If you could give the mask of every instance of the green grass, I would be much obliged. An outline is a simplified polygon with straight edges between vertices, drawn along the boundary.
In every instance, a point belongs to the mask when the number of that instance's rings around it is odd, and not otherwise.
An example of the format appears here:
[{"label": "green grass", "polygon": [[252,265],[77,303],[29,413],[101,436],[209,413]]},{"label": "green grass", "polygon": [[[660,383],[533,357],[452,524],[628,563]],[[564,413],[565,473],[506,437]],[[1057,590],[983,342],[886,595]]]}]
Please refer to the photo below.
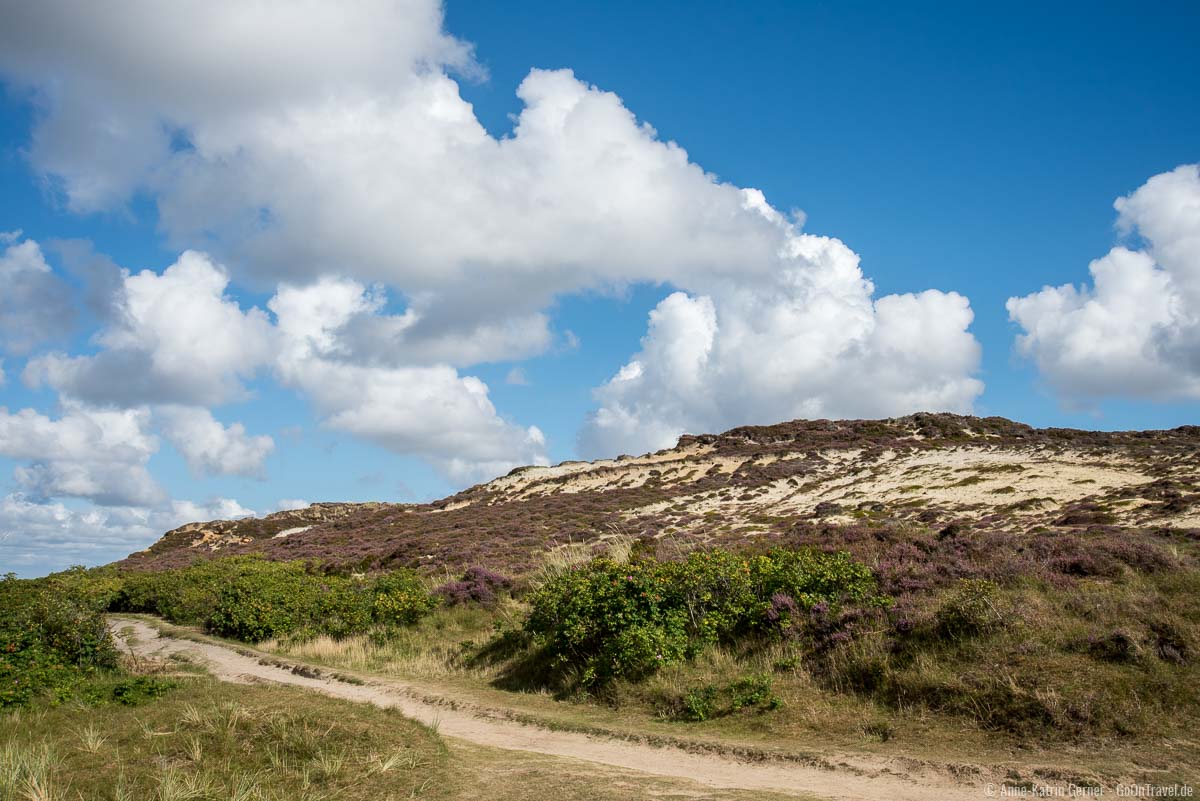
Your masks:
[{"label": "green grass", "polygon": [[350,801],[448,797],[448,752],[434,732],[395,713],[287,688],[225,685],[205,677],[186,677],[168,695],[136,707],[109,704],[93,708],[76,704],[34,707],[0,715],[0,795],[1,799],[117,801],[313,801],[334,798]]}]

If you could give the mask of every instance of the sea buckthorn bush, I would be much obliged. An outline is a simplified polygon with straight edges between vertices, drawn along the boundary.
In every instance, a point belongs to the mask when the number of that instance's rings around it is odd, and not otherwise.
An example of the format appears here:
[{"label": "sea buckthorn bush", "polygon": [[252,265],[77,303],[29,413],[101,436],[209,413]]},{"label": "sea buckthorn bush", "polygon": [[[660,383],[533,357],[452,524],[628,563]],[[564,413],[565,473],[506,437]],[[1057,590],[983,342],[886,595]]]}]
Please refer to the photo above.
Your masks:
[{"label": "sea buckthorn bush", "polygon": [[587,687],[620,678],[638,680],[671,663],[690,658],[707,645],[756,636],[775,636],[781,632],[781,607],[807,610],[820,603],[832,608],[847,604],[884,603],[875,593],[875,580],[870,570],[844,553],[778,549],[750,557],[721,550],[694,553],[676,563],[645,558],[624,564],[602,557],[556,576],[529,595],[530,611],[523,628],[534,637],[550,669],[573,674],[578,684]]},{"label": "sea buckthorn bush", "polygon": [[441,600],[428,591],[423,581],[414,570],[397,570],[379,577],[373,584],[373,612],[376,622],[397,625],[413,625],[438,606]]},{"label": "sea buckthorn bush", "polygon": [[307,638],[324,634],[338,638],[368,631],[377,625],[411,625],[437,607],[439,599],[427,590],[424,581],[414,570],[398,570],[373,578],[321,574],[311,562],[275,562],[256,557],[233,557],[200,563],[181,569],[126,576],[110,607],[114,610],[157,614],[174,623],[201,625],[215,634],[253,642],[283,636]]},{"label": "sea buckthorn bush", "polygon": [[97,600],[80,593],[67,592],[64,586],[52,580],[21,580],[9,573],[0,582],[0,708],[23,705],[44,694],[58,700],[69,696],[79,684],[100,672],[114,670],[117,666],[117,653],[103,618],[103,607]]}]

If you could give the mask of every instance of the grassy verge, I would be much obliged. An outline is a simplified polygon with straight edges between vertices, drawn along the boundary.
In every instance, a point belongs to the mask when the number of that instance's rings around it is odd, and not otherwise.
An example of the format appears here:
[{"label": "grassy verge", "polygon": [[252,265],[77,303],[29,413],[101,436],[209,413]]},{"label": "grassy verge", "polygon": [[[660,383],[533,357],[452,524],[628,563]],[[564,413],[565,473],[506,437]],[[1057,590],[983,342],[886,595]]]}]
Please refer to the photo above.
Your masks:
[{"label": "grassy verge", "polygon": [[399,714],[281,687],[230,686],[205,677],[179,678],[180,686],[151,703],[138,706],[69,704],[18,710],[0,717],[0,799],[86,799],[100,801],[195,799],[199,801],[305,801],[329,798],[368,801],[415,798],[449,798],[448,754],[436,734]]}]

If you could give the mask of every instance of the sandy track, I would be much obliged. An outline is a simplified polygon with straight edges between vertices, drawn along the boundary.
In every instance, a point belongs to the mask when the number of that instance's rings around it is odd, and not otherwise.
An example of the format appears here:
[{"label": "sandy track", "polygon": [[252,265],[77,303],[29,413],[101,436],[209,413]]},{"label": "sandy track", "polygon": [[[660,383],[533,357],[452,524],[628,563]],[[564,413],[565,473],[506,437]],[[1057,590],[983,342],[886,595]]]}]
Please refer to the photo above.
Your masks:
[{"label": "sandy track", "polygon": [[744,762],[719,756],[537,727],[512,721],[481,716],[461,708],[457,709],[422,699],[419,689],[395,680],[374,680],[361,685],[324,677],[307,677],[214,642],[200,642],[166,636],[140,619],[112,617],[109,625],[117,632],[132,628],[133,638],[126,646],[138,657],[162,657],[183,653],[205,666],[214,677],[226,681],[244,683],[267,681],[302,687],[334,697],[391,708],[428,725],[436,725],[440,735],[485,746],[578,759],[658,776],[691,780],[707,787],[761,791],[859,801],[921,801],[983,798],[983,784],[963,784],[943,774],[924,772],[918,777],[905,772],[903,767],[881,758],[874,764],[854,758],[858,765],[829,769],[788,762]]}]

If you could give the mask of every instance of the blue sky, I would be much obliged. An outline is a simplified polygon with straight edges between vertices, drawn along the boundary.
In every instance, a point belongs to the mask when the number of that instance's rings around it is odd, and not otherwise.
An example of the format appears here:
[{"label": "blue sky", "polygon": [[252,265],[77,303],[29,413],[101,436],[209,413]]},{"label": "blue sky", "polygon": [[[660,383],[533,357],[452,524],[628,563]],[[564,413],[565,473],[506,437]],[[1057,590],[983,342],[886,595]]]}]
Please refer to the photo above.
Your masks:
[{"label": "blue sky", "polygon": [[1001,415],[1044,427],[1155,428],[1197,423],[1200,372],[1200,57],[1191,40],[1200,18],[1194,4],[758,3],[447,3],[365,3],[351,11],[317,4],[294,14],[268,3],[254,13],[218,3],[83,11],[56,0],[35,6],[4,2],[8,33],[0,33],[0,232],[15,232],[0,244],[3,383],[0,387],[0,568],[26,573],[115,559],[186,519],[320,500],[426,500],[528,461],[548,462],[662,448],[681,432],[807,416],[883,416],[928,408]]}]

